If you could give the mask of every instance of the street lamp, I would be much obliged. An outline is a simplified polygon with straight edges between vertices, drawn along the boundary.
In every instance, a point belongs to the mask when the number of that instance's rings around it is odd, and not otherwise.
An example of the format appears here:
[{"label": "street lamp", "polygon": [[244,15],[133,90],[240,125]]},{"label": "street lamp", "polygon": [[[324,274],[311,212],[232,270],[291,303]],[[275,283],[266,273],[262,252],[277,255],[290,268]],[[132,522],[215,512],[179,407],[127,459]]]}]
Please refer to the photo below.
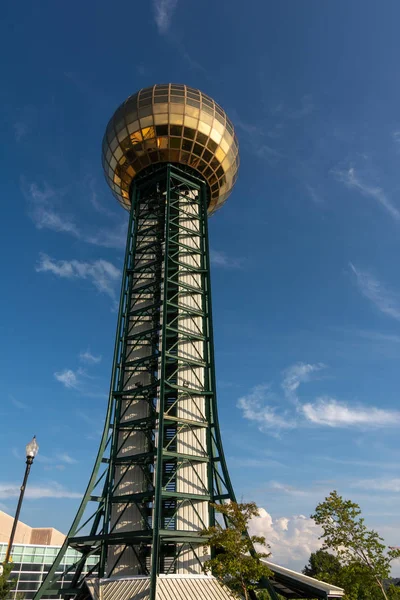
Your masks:
[{"label": "street lamp", "polygon": [[26,466],[25,473],[22,485],[20,489],[20,494],[16,512],[15,515],[10,537],[5,558],[4,563],[8,563],[10,558],[11,550],[13,543],[17,525],[27,482],[32,463],[38,452],[39,448],[36,439],[35,435],[32,440],[27,444],[26,449]]}]

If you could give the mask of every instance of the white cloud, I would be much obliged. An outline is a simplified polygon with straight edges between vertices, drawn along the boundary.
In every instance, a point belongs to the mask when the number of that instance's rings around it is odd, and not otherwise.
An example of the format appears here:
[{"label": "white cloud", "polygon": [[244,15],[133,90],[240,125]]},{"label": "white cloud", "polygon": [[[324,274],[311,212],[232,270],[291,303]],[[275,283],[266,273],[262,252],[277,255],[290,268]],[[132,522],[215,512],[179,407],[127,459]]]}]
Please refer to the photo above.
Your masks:
[{"label": "white cloud", "polygon": [[390,291],[378,280],[372,275],[366,271],[362,271],[358,269],[351,263],[349,265],[354,274],[358,288],[363,295],[368,299],[383,313],[395,319],[400,321],[400,294]]},{"label": "white cloud", "polygon": [[153,6],[156,24],[160,34],[164,34],[168,31],[173,13],[177,5],[177,0],[153,0]]},{"label": "white cloud", "polygon": [[400,492],[400,478],[393,478],[389,479],[385,478],[386,479],[367,479],[355,481],[353,484],[353,487],[367,490],[375,491]]},{"label": "white cloud", "polygon": [[96,356],[94,355],[88,350],[84,352],[81,352],[79,356],[80,360],[86,363],[91,364],[96,364],[100,363],[102,359],[102,355]]},{"label": "white cloud", "polygon": [[277,414],[277,408],[266,402],[272,402],[273,396],[269,392],[270,386],[266,385],[258,385],[253,388],[250,393],[240,398],[237,403],[238,408],[242,409],[244,418],[258,423],[260,431],[277,431],[283,429],[291,429],[296,426],[295,422],[289,418],[287,412],[282,412],[282,414]]},{"label": "white cloud", "polygon": [[126,244],[127,230],[127,222],[126,215],[122,222],[113,228],[101,229],[94,234],[84,236],[84,241],[91,244],[108,248],[124,249]]},{"label": "white cloud", "polygon": [[[66,490],[65,488],[56,482],[49,482],[51,483],[41,486],[28,485],[25,494],[26,498],[34,499],[51,498],[81,498],[82,494]],[[16,484],[0,483],[0,499],[18,498],[20,493],[20,484]]]},{"label": "white cloud", "polygon": [[308,363],[299,362],[282,371],[284,377],[281,386],[287,399],[293,400],[297,400],[297,391],[301,383],[309,382],[313,374],[325,368],[323,363],[310,364]]},{"label": "white cloud", "polygon": [[120,271],[111,263],[101,259],[91,262],[82,262],[75,260],[68,261],[64,260],[53,260],[47,255],[42,253],[36,268],[36,272],[50,272],[62,278],[88,280],[98,291],[107,295],[115,301],[116,297],[115,288],[120,279],[121,275]]},{"label": "white cloud", "polygon": [[70,369],[66,369],[61,372],[55,372],[54,375],[55,379],[64,385],[67,389],[76,389],[79,387],[79,383],[78,378],[74,371]]},{"label": "white cloud", "polygon": [[309,492],[306,491],[289,485],[274,481],[273,481],[271,482],[270,483],[270,487],[274,490],[276,490],[292,496],[308,496]]},{"label": "white cloud", "polygon": [[394,142],[399,143],[400,143],[400,130],[392,132],[392,135]]},{"label": "white cloud", "polygon": [[305,186],[309,196],[314,203],[315,204],[320,206],[325,203],[324,202],[324,201],[320,194],[318,194],[314,187],[308,184],[307,183]]},{"label": "white cloud", "polygon": [[396,411],[366,406],[350,406],[333,398],[327,397],[320,397],[313,403],[307,403],[303,405],[301,409],[306,419],[312,423],[332,427],[354,427],[369,428],[399,426],[400,421],[400,412]]},{"label": "white cloud", "polygon": [[57,458],[58,460],[67,464],[77,464],[78,462],[77,460],[71,457],[68,453],[64,452],[64,453],[57,454]]},{"label": "white cloud", "polygon": [[338,180],[345,184],[348,188],[357,190],[365,196],[371,197],[387,210],[395,220],[400,220],[400,211],[387,196],[382,188],[373,186],[366,183],[357,176],[354,168],[350,168],[346,171],[336,171],[335,173]]},{"label": "white cloud", "polygon": [[79,229],[72,219],[56,212],[53,203],[57,195],[54,189],[46,184],[42,190],[34,183],[29,185],[27,194],[32,201],[31,214],[33,221],[38,229],[49,229],[58,232],[65,232],[70,234],[77,238],[81,238],[81,233]]},{"label": "white cloud", "polygon": [[[47,229],[57,232],[66,233],[86,243],[103,247],[121,249],[125,247],[126,240],[127,220],[127,216],[125,213],[121,221],[115,225],[108,225],[106,229],[97,229],[92,232],[83,231],[75,222],[73,218],[60,211],[57,206],[60,202],[60,198],[65,195],[65,191],[61,190],[57,190],[45,183],[41,189],[36,183],[27,184],[24,180],[22,183],[22,190],[29,203],[30,209],[30,215],[35,225],[39,229]],[[91,181],[87,192],[90,201],[97,211],[109,216],[115,216],[100,204]]]},{"label": "white cloud", "polygon": [[320,548],[322,544],[318,538],[321,533],[320,528],[315,524],[313,520],[302,515],[297,515],[286,517],[285,516],[275,519],[263,508],[259,508],[260,516],[251,520],[249,529],[252,535],[257,535],[264,536],[267,542],[270,546],[271,555],[268,559],[283,566],[295,569],[302,569],[308,561],[310,554]]},{"label": "white cloud", "polygon": [[241,268],[243,260],[229,257],[223,252],[210,249],[210,258],[211,264],[215,265],[216,267],[220,267],[224,268],[233,269]]},{"label": "white cloud", "polygon": [[24,410],[28,409],[29,407],[28,405],[16,399],[15,397],[11,396],[10,395],[10,399],[12,403],[15,407],[19,409]]}]

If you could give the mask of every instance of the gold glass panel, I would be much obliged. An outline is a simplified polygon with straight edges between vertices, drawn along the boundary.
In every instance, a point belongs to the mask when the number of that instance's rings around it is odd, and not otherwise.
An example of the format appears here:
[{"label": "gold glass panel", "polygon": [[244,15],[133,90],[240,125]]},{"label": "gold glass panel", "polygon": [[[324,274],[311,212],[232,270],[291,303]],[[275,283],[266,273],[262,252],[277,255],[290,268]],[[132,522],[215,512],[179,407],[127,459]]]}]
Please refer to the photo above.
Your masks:
[{"label": "gold glass panel", "polygon": [[169,105],[166,103],[155,103],[153,107],[153,112],[154,114],[165,113],[166,117],[167,116]]},{"label": "gold glass panel", "polygon": [[210,135],[211,127],[212,126],[204,122],[201,121],[203,120],[199,120],[198,128],[200,132],[201,132],[208,136]]},{"label": "gold glass panel", "polygon": [[183,115],[185,107],[185,105],[171,102],[170,105],[170,113],[173,114],[181,114]]},{"label": "gold glass panel", "polygon": [[227,130],[225,130],[224,134],[222,139],[226,141],[229,147],[232,147],[233,145],[233,139],[231,135],[229,134]]},{"label": "gold glass panel", "polygon": [[225,132],[225,128],[223,124],[221,124],[218,120],[214,119],[213,125],[213,129],[214,129],[220,133],[221,135]]},{"label": "gold glass panel", "polygon": [[114,155],[118,162],[119,161],[123,154],[122,150],[120,146],[118,146],[115,151],[114,154]]},{"label": "gold glass panel", "polygon": [[176,125],[183,125],[184,119],[184,118],[183,114],[171,114],[169,120],[170,123]]},{"label": "gold glass panel", "polygon": [[152,115],[140,119],[140,126],[143,132],[144,127],[145,128],[149,128],[147,127],[153,126],[153,117]]},{"label": "gold glass panel", "polygon": [[220,143],[221,148],[225,153],[225,154],[227,153],[229,149],[229,145],[225,138],[225,136],[223,136]]},{"label": "gold glass panel", "polygon": [[131,132],[130,138],[132,145],[134,145],[138,143],[141,143],[143,138],[140,130],[139,130],[132,133]]},{"label": "gold glass panel", "polygon": [[222,163],[225,158],[226,155],[225,154],[221,147],[218,147],[216,151],[215,152],[215,156],[220,163]]},{"label": "gold glass panel", "polygon": [[157,138],[157,147],[163,149],[167,148],[168,146],[168,138],[166,137],[161,137]]},{"label": "gold glass panel", "polygon": [[120,143],[127,137],[128,133],[126,127],[124,127],[118,132],[117,137],[117,138]]},{"label": "gold glass panel", "polygon": [[200,120],[207,124],[212,125],[214,120],[214,117],[208,113],[204,111],[201,111],[200,116]]},{"label": "gold glass panel", "polygon": [[185,108],[185,115],[189,116],[190,117],[199,118],[200,114],[200,112],[199,108],[190,106],[191,105],[186,105]]},{"label": "gold glass panel", "polygon": [[197,130],[198,124],[198,119],[192,117],[185,114],[184,119],[184,123],[185,127],[192,128],[190,129]]},{"label": "gold glass panel", "polygon": [[132,132],[136,132],[140,128],[139,121],[137,120],[133,122],[128,124],[128,131],[130,135]]},{"label": "gold glass panel", "polygon": [[169,119],[168,115],[166,114],[155,114],[154,117],[154,121],[155,125],[160,125],[168,123]]},{"label": "gold glass panel", "polygon": [[222,135],[217,129],[213,128],[212,129],[210,133],[210,138],[213,139],[219,146],[222,136]]},{"label": "gold glass panel", "polygon": [[142,135],[144,140],[155,138],[155,131],[154,127],[147,127],[143,128],[142,126]]}]

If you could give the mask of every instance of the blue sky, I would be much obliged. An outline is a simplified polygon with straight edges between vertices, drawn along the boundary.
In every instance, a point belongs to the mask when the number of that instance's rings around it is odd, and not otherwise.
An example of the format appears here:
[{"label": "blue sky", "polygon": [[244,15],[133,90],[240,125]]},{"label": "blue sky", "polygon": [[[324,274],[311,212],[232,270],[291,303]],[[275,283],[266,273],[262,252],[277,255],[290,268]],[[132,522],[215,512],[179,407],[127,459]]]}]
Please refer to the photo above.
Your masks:
[{"label": "blue sky", "polygon": [[100,160],[101,139],[108,120],[121,101],[141,87],[171,81],[199,87],[224,107],[236,126],[241,150],[240,178],[229,201],[210,221],[215,338],[220,413],[226,453],[237,497],[258,502],[263,515],[254,527],[270,540],[275,561],[302,568],[319,535],[309,518],[316,504],[333,489],[360,503],[368,524],[380,530],[389,544],[400,544],[400,452],[399,443],[400,276],[398,268],[400,220],[399,173],[400,146],[399,3],[387,0],[382,8],[374,0],[294,1],[160,0],[138,3],[121,0],[116,8],[105,0],[63,3],[23,1],[6,6],[2,26],[1,144],[3,217],[0,221],[2,292],[0,299],[1,363],[0,508],[13,513],[24,466],[24,446],[35,433],[40,443],[21,517],[30,524],[67,530],[91,471],[106,406],[127,215],[115,202],[103,179]]}]

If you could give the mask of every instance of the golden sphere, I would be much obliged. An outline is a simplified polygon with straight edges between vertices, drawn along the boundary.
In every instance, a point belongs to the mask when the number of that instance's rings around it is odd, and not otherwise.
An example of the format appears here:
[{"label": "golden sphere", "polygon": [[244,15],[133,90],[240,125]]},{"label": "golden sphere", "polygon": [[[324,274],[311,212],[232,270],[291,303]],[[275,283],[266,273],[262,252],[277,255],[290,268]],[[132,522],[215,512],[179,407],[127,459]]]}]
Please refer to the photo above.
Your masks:
[{"label": "golden sphere", "polygon": [[236,182],[239,163],[238,143],[233,126],[223,109],[208,96],[198,90],[185,85],[163,84],[142,89],[137,93],[131,96],[118,108],[108,124],[102,147],[102,161],[107,182],[114,195],[124,208],[130,209],[130,187],[135,176],[152,164],[166,162],[187,165],[202,175],[209,188],[208,214],[214,213],[226,200]]}]

